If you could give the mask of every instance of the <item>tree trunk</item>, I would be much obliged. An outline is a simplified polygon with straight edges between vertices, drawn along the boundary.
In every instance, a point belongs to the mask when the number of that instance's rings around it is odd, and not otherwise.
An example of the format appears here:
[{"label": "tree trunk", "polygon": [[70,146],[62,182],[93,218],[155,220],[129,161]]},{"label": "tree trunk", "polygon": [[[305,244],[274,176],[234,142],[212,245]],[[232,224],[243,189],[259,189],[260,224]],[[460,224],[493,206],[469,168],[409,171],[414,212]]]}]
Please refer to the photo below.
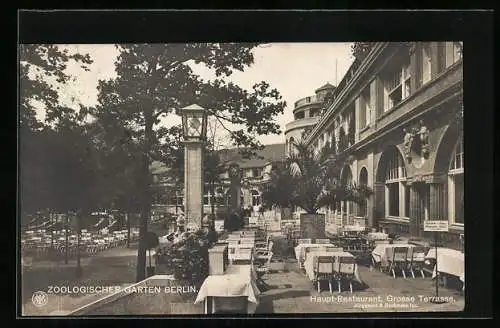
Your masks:
[{"label": "tree trunk", "polygon": [[214,215],[215,213],[215,197],[214,193],[215,191],[215,187],[213,182],[211,182],[210,185],[211,203],[211,214]]},{"label": "tree trunk", "polygon": [[130,217],[128,213],[126,213],[125,216],[127,227],[127,248],[130,248],[130,244],[131,226]]},{"label": "tree trunk", "polygon": [[69,257],[68,251],[69,253],[68,246],[68,214],[66,214],[65,217],[65,264],[68,264],[68,255]]},{"label": "tree trunk", "polygon": [[151,258],[151,249],[148,249],[149,261],[149,266],[150,268],[152,263]]},{"label": "tree trunk", "polygon": [[151,175],[149,170],[150,162],[149,154],[151,149],[153,119],[151,110],[144,110],[145,124],[145,141],[143,153],[142,178],[141,216],[139,234],[139,240],[137,264],[136,281],[138,282],[144,280],[146,276],[146,238],[149,217],[151,212],[151,204],[150,185]]},{"label": "tree trunk", "polygon": [[51,253],[54,249],[54,227],[53,227],[57,222],[58,221],[54,222],[54,218],[53,214],[49,212],[49,215],[51,223],[52,228],[51,229]]},{"label": "tree trunk", "polygon": [[78,211],[76,215],[77,225],[77,252],[76,257],[77,255],[77,261],[76,276],[79,277],[81,276],[81,264],[80,259],[81,255],[80,250],[80,245],[81,225],[81,213],[79,212]]}]

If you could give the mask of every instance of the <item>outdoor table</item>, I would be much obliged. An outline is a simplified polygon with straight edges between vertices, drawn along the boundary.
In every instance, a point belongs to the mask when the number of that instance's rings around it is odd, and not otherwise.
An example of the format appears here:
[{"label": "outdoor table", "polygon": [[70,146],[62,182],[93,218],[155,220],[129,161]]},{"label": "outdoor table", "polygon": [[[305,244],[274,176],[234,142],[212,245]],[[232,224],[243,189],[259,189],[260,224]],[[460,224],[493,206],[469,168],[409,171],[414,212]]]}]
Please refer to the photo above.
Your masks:
[{"label": "outdoor table", "polygon": [[392,259],[393,255],[394,247],[407,247],[408,249],[407,258],[411,258],[413,249],[416,245],[408,244],[378,244],[372,252],[372,257],[375,263],[381,263],[382,266],[388,266],[388,261]]},{"label": "outdoor table", "polygon": [[230,262],[231,263],[236,260],[247,261],[252,261],[253,246],[245,245],[229,245],[228,248],[228,258]]},{"label": "outdoor table", "polygon": [[[465,275],[464,256],[463,252],[448,248],[438,247],[437,251],[438,255],[437,262],[438,260],[438,268],[439,272],[458,277],[465,285]],[[435,248],[431,248],[427,254],[425,258],[428,259],[436,259],[436,252]],[[436,274],[436,268],[434,265],[433,273],[432,277],[435,278]],[[446,286],[446,280],[445,283]]]},{"label": "outdoor table", "polygon": [[[326,256],[330,257],[335,258],[334,271],[339,271],[339,257],[347,257],[354,258],[354,255],[348,252],[342,251],[313,251],[307,254],[306,259],[304,263],[304,268],[306,272],[307,277],[312,281],[313,281],[315,277],[314,272],[315,264],[319,256]],[[361,283],[361,280],[359,275],[358,268],[357,264],[355,264],[355,272],[354,272],[356,280]]]},{"label": "outdoor table", "polygon": [[307,249],[317,248],[324,247],[330,248],[334,247],[334,245],[330,243],[319,244],[307,243],[303,243],[305,244],[300,244],[295,247],[295,254],[296,258],[299,263],[305,260],[306,250]]},{"label": "outdoor table", "polygon": [[255,242],[255,238],[253,237],[243,237],[239,239],[241,245],[242,244],[254,244]]},{"label": "outdoor table", "polygon": [[[257,275],[252,265],[229,265],[223,275],[211,275],[207,277],[201,286],[194,304],[204,302],[205,306],[205,314],[210,313],[215,313],[219,311],[236,310],[243,311],[248,314],[253,314],[259,303],[258,297],[260,296],[260,292],[256,284]],[[241,306],[239,300],[243,300],[244,309],[239,308],[235,310],[235,306]],[[209,305],[208,297],[212,298]]]}]

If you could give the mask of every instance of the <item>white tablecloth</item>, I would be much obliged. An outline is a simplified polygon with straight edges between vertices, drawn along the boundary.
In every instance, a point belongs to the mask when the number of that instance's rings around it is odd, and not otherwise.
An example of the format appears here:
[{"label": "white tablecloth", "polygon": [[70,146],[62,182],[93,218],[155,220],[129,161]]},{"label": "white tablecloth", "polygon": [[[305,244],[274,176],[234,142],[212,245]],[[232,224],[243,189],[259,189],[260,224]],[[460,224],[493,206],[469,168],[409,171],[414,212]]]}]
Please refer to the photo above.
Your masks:
[{"label": "white tablecloth", "polygon": [[255,238],[253,237],[242,237],[241,239],[240,237],[239,243],[242,244],[249,244],[253,245],[255,242]]},{"label": "white tablecloth", "polygon": [[[464,253],[453,249],[445,248],[438,247],[437,253],[438,253],[437,263],[439,272],[459,277],[463,283],[465,281],[465,274],[464,257]],[[426,256],[426,259],[436,259],[436,252],[435,248],[431,248]],[[433,279],[436,273],[436,268],[434,266]]]},{"label": "white tablecloth", "polygon": [[350,232],[361,232],[365,231],[365,227],[364,226],[354,225],[345,225],[340,229],[341,231]]},{"label": "white tablecloth", "polygon": [[372,240],[387,240],[388,238],[388,234],[381,232],[371,232],[367,234],[367,239]]},{"label": "white tablecloth", "polygon": [[372,256],[374,260],[376,263],[380,263],[384,266],[388,266],[388,259],[392,259],[394,246],[395,247],[408,247],[409,249],[407,255],[408,258],[411,258],[412,254],[412,250],[415,246],[416,245],[408,244],[378,244],[372,252]]},{"label": "white tablecloth", "polygon": [[[336,258],[335,264],[338,266],[339,261],[339,257],[348,257],[355,258],[351,253],[343,251],[316,251],[312,250],[312,251],[307,253],[306,258],[304,263],[304,267],[307,276],[311,281],[314,280],[314,264],[317,257],[322,256],[327,256]],[[359,275],[358,268],[355,264],[355,279],[361,282]],[[340,269],[334,267],[334,270],[338,271]]]},{"label": "white tablecloth", "polygon": [[318,248],[322,247],[333,248],[338,248],[333,245],[334,244],[329,243],[323,244],[318,244],[307,243],[303,244],[300,244],[295,247],[295,253],[296,259],[300,262],[304,260],[305,260],[306,250],[307,249]]},{"label": "white tablecloth", "polygon": [[248,260],[248,261],[252,259],[253,247],[252,245],[235,245],[233,246],[229,246],[228,249],[228,258],[231,262],[235,260]]},{"label": "white tablecloth", "polygon": [[206,278],[201,287],[194,303],[197,304],[204,301],[208,297],[239,297],[246,296],[249,302],[248,305],[248,313],[254,313],[256,308],[259,303],[258,299],[260,292],[256,284],[256,274],[252,265],[229,265],[224,275],[211,275]]}]

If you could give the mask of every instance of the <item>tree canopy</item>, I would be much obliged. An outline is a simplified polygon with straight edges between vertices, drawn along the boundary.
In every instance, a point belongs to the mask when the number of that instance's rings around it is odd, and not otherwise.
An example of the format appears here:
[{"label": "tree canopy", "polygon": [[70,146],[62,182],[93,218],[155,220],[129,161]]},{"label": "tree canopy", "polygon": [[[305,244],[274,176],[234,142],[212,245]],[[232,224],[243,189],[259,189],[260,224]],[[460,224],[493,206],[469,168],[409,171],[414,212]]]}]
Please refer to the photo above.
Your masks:
[{"label": "tree canopy", "polygon": [[316,151],[309,147],[303,141],[293,144],[294,150],[284,162],[272,169],[271,178],[266,187],[263,196],[265,207],[277,206],[284,207],[297,206],[311,214],[316,213],[320,208],[327,207],[334,209],[341,201],[348,200],[359,202],[369,194],[369,189],[364,187],[360,188],[354,185],[343,185],[340,180],[340,173],[346,159],[342,153],[336,154],[328,142],[320,151]]},{"label": "tree canopy", "polygon": [[[144,279],[145,269],[145,250],[144,237],[147,232],[147,224],[151,211],[152,198],[150,164],[154,160],[172,164],[174,169],[182,170],[181,162],[183,147],[180,147],[181,135],[179,127],[160,127],[161,119],[168,119],[169,115],[178,114],[179,109],[191,104],[197,104],[207,109],[230,134],[232,144],[250,152],[263,147],[255,137],[262,134],[280,133],[279,126],[273,119],[276,115],[282,113],[286,104],[276,89],[271,89],[268,83],[264,81],[255,84],[250,92],[227,79],[234,70],[243,71],[252,64],[254,60],[252,50],[257,44],[247,43],[192,43],[190,44],[127,44],[117,45],[119,54],[115,64],[116,78],[98,82],[98,105],[94,108],[85,109],[84,114],[89,114],[99,121],[114,121],[128,133],[130,140],[137,144],[140,150],[140,166],[137,180],[140,184],[137,189],[141,207],[140,241],[138,255],[137,281]],[[203,80],[191,68],[191,63],[202,64],[215,71],[215,80]]]}]

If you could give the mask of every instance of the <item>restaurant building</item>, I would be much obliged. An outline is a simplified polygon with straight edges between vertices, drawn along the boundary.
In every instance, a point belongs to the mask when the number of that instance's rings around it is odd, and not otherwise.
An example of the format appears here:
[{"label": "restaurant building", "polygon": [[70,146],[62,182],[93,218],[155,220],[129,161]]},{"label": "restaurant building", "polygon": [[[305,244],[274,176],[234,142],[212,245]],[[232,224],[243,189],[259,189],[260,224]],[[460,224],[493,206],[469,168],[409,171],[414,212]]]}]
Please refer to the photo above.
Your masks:
[{"label": "restaurant building", "polygon": [[293,151],[293,144],[301,139],[311,131],[314,126],[319,120],[324,109],[324,101],[326,96],[334,91],[335,87],[327,82],[326,84],[316,90],[314,95],[299,99],[294,104],[293,114],[294,116],[294,120],[285,126],[285,139],[286,155]]},{"label": "restaurant building", "polygon": [[441,234],[444,241],[449,247],[460,247],[464,230],[464,180],[463,107],[462,103],[463,87],[462,42],[381,42],[375,44],[362,60],[355,60],[338,86],[334,89],[332,98],[325,111],[306,138],[307,144],[318,150],[329,142],[335,142],[337,151],[346,153],[349,159],[342,170],[339,178],[344,184],[354,183],[370,187],[373,193],[364,204],[343,203],[341,209],[332,214],[337,217],[365,216],[367,225],[402,235],[424,238],[429,236],[422,229],[425,220],[448,220],[450,232]]}]

